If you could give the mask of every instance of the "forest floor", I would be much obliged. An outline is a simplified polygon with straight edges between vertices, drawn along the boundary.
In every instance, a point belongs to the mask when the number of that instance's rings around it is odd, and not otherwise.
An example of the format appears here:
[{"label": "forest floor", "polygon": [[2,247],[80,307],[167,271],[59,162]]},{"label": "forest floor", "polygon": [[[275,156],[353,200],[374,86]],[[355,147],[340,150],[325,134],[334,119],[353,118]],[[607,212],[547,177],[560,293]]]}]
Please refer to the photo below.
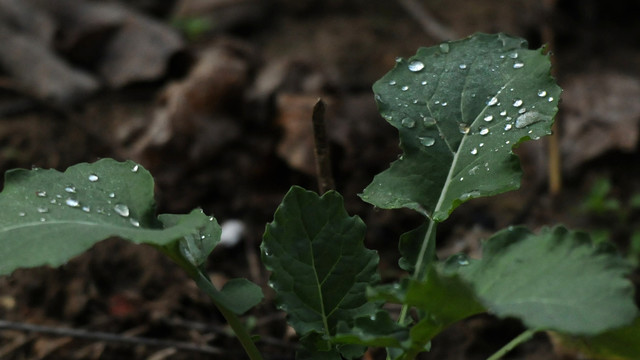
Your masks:
[{"label": "forest floor", "polygon": [[[236,277],[246,277],[264,287],[267,299],[247,315],[267,359],[293,359],[296,338],[272,303],[273,295],[266,286],[268,274],[260,264],[258,248],[264,228],[291,184],[316,190],[310,116],[318,97],[327,103],[327,119],[336,187],[343,194],[348,212],[359,215],[368,226],[366,246],[380,252],[382,281],[403,276],[398,266],[397,238],[419,224],[419,216],[407,210],[376,210],[356,197],[374,177],[399,155],[397,132],[378,115],[370,86],[394,66],[396,57],[411,57],[417,49],[481,32],[504,32],[528,39],[532,49],[550,43],[555,75],[564,90],[558,118],[563,181],[558,192],[549,191],[549,152],[547,139],[518,148],[524,172],[521,190],[465,203],[439,228],[438,256],[463,252],[479,257],[481,241],[503,227],[521,223],[535,229],[560,223],[612,239],[636,264],[640,258],[640,211],[628,201],[640,192],[638,133],[640,121],[640,27],[635,18],[639,6],[629,1],[613,10],[603,1],[557,1],[546,11],[539,1],[458,0],[440,1],[338,0],[319,2],[309,0],[237,1],[178,1],[175,10],[140,6],[148,18],[182,37],[177,41],[169,34],[158,57],[143,56],[148,47],[129,43],[100,45],[125,26],[115,20],[105,28],[82,29],[82,22],[50,38],[54,55],[84,73],[75,84],[23,77],[18,66],[0,74],[0,170],[37,167],[63,169],[77,162],[90,162],[106,157],[138,161],[156,177],[158,212],[183,213],[199,206],[222,224],[233,219],[245,227],[240,244],[217,247],[207,267],[215,284]],[[161,345],[130,344],[10,329],[0,330],[0,358],[13,360],[60,359],[243,359],[241,349],[210,302],[178,267],[152,249],[111,238],[59,268],[24,269],[0,279],[0,320],[157,339]],[[458,323],[435,338],[431,350],[419,359],[464,360],[484,359],[524,330],[520,322],[483,315]],[[578,359],[580,355],[554,347],[551,336],[543,332],[508,355],[507,359]],[[205,345],[219,353],[214,355],[176,347],[171,341]],[[381,359],[383,351],[371,350],[367,359]],[[443,26],[439,29],[423,28],[420,21]],[[54,28],[57,12],[41,8],[44,17],[52,13]],[[418,3],[425,14],[406,7]],[[131,1],[135,4],[155,4],[163,1]],[[97,16],[84,8],[81,16]]]}]

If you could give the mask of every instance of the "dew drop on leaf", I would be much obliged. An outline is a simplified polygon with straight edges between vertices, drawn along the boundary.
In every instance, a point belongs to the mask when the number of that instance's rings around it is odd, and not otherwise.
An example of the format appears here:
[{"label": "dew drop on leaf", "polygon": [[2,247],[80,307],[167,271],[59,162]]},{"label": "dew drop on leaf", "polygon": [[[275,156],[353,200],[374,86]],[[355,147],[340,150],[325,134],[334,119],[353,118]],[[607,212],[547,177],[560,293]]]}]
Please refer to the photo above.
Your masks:
[{"label": "dew drop on leaf", "polygon": [[505,110],[504,110],[500,112],[501,117],[502,116],[506,116],[507,115],[507,111]]},{"label": "dew drop on leaf", "polygon": [[545,97],[547,94],[548,93],[544,90],[539,90],[537,94],[540,97]]},{"label": "dew drop on leaf", "polygon": [[68,186],[64,188],[65,192],[70,193],[76,193],[76,188],[73,186]]},{"label": "dew drop on leaf", "polygon": [[71,207],[78,207],[79,205],[79,201],[75,199],[71,198],[67,198],[65,201],[65,204]]},{"label": "dew drop on leaf", "polygon": [[140,223],[136,219],[130,218],[130,223],[135,227],[140,227]]},{"label": "dew drop on leaf", "polygon": [[425,68],[424,67],[426,66],[420,61],[415,60],[410,63],[409,62],[408,69],[413,72],[418,72]]},{"label": "dew drop on leaf", "polygon": [[441,52],[447,54],[445,53],[449,53],[450,49],[450,45],[447,43],[443,43],[439,45],[439,47]]},{"label": "dew drop on leaf", "polygon": [[46,191],[36,191],[36,196],[41,197],[46,197],[47,195]]},{"label": "dew drop on leaf", "polygon": [[18,216],[22,217],[26,216],[26,213],[24,212],[20,212],[19,211]]},{"label": "dew drop on leaf", "polygon": [[82,210],[85,212],[89,213],[90,211],[90,207],[85,205],[86,206],[82,206]]},{"label": "dew drop on leaf", "polygon": [[392,86],[396,85],[398,83],[394,80],[390,80],[392,81],[389,81],[389,85]]},{"label": "dew drop on leaf", "polygon": [[434,118],[428,117],[424,117],[423,122],[424,126],[427,127],[431,126],[436,124],[436,120]]},{"label": "dew drop on leaf", "polygon": [[492,97],[487,103],[488,106],[493,106],[497,104],[498,102],[498,101],[497,97]]},{"label": "dew drop on leaf", "polygon": [[468,125],[464,123],[460,123],[459,125],[459,129],[460,133],[464,134],[468,134],[470,130],[470,129]]},{"label": "dew drop on leaf", "polygon": [[37,210],[39,213],[48,213],[49,211],[49,209],[45,207],[38,207]]},{"label": "dew drop on leaf", "polygon": [[520,62],[516,62],[515,64],[514,62],[513,68],[515,69],[519,69],[524,67],[524,63]]},{"label": "dew drop on leaf", "polygon": [[406,86],[402,86],[401,89],[402,91],[406,91],[409,90],[409,87],[405,85]]},{"label": "dew drop on leaf", "polygon": [[509,56],[510,58],[514,59],[518,58],[518,53],[516,52],[512,52],[514,53],[510,53]]},{"label": "dew drop on leaf", "polygon": [[478,153],[478,149],[477,148],[473,148],[470,152],[472,155],[476,155]]},{"label": "dew drop on leaf", "polygon": [[467,68],[467,65],[465,64],[460,64],[459,67],[462,71],[463,70]]},{"label": "dew drop on leaf", "polygon": [[549,97],[548,100],[548,102],[551,102],[555,99],[553,97]]},{"label": "dew drop on leaf", "polygon": [[94,174],[91,174],[88,176],[88,180],[92,182],[95,182],[99,180],[98,176]]},{"label": "dew drop on leaf", "polygon": [[485,136],[483,135],[487,135],[489,133],[489,129],[485,127],[481,127],[479,130],[479,134]]},{"label": "dew drop on leaf", "polygon": [[521,99],[518,99],[514,101],[513,104],[514,107],[518,107],[522,106],[523,102]]},{"label": "dew drop on leaf", "polygon": [[537,112],[529,112],[519,116],[516,120],[515,124],[516,128],[523,128],[534,123],[538,122],[543,120],[539,113]]},{"label": "dew drop on leaf", "polygon": [[510,124],[506,124],[504,128],[505,131],[507,131],[511,129],[512,127],[512,125]]},{"label": "dew drop on leaf", "polygon": [[123,217],[128,217],[130,213],[129,208],[126,206],[128,205],[120,204],[116,204],[114,207],[114,211],[118,214]]},{"label": "dew drop on leaf", "polygon": [[427,81],[422,81],[421,84],[422,85],[424,86],[427,85]]},{"label": "dew drop on leaf", "polygon": [[435,139],[431,137],[418,137],[419,141],[423,146],[428,147],[434,145],[435,141]]},{"label": "dew drop on leaf", "polygon": [[130,170],[135,173],[138,172],[139,168],[139,164],[138,166],[137,164]]},{"label": "dew drop on leaf", "polygon": [[407,128],[411,128],[415,127],[415,120],[414,120],[410,118],[404,118],[401,122],[402,126],[406,127]]},{"label": "dew drop on leaf", "polygon": [[493,120],[493,116],[492,115],[488,115],[484,117],[484,121],[489,122]]}]

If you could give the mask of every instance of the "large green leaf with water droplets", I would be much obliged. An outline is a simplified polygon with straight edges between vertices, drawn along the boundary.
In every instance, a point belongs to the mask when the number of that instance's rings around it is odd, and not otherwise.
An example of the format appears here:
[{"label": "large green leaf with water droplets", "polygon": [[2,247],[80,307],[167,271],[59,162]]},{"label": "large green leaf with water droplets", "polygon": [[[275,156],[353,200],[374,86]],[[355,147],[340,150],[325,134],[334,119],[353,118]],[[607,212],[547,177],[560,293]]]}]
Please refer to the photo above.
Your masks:
[{"label": "large green leaf with water droplets", "polygon": [[550,60],[541,50],[527,50],[525,40],[501,34],[495,35],[477,34],[469,38],[418,50],[416,55],[408,59],[400,59],[394,68],[372,86],[381,115],[399,131],[403,154],[387,170],[376,176],[360,197],[381,208],[412,208],[441,223],[461,203],[471,198],[493,195],[519,187],[521,173],[518,160],[511,149],[522,141],[550,134],[550,128],[557,109],[558,100],[561,90],[550,75]]},{"label": "large green leaf with water droplets", "polygon": [[[41,169],[26,170],[22,169],[12,170],[6,173],[4,188],[0,195],[0,274],[8,274],[18,268],[45,265],[58,266],[102,240],[115,236],[138,243],[146,243],[161,247],[184,240],[184,236],[204,235],[199,231],[208,229],[214,221],[198,209],[187,215],[181,215],[180,221],[166,228],[155,218],[154,189],[153,179],[149,172],[132,162],[118,162],[108,158],[92,163],[83,163],[70,167],[65,172]],[[207,241],[217,241],[209,237],[214,234],[205,235]],[[209,243],[205,250],[210,249],[213,244]]]},{"label": "large green leaf with water droplets", "polygon": [[544,229],[537,235],[522,227],[509,228],[498,233],[484,243],[482,260],[468,260],[458,257],[451,259],[446,266],[450,272],[454,269],[473,286],[476,295],[490,312],[502,317],[518,317],[529,327],[548,329],[576,335],[594,335],[631,323],[638,314],[633,297],[634,286],[626,277],[632,269],[614,250],[604,244],[597,246],[593,245],[585,233],[573,232],[559,226],[552,229]]},{"label": "large green leaf with water droplets", "polygon": [[309,349],[323,352],[322,358],[338,357],[338,352],[347,357],[346,351],[330,343],[329,337],[335,334],[337,324],[341,321],[350,326],[356,317],[373,315],[378,308],[376,304],[366,301],[366,287],[379,279],[376,270],[378,259],[377,253],[364,247],[365,226],[360,218],[348,215],[344,208],[342,196],[332,190],[321,197],[315,193],[294,186],[287,194],[275,213],[273,222],[267,225],[261,246],[263,263],[271,272],[270,285],[276,292],[276,304],[288,314],[288,321],[300,336],[303,344]]}]

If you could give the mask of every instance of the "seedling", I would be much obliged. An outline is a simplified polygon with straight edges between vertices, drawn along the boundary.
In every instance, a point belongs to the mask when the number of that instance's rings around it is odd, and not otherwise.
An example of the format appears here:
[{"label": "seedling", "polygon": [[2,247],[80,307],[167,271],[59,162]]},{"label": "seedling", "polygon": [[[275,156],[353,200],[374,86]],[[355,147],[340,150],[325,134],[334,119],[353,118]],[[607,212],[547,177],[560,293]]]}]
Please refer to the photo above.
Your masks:
[{"label": "seedling", "polygon": [[[275,290],[277,306],[288,314],[288,320],[298,334],[303,348],[297,355],[301,359],[351,359],[361,357],[367,347],[386,347],[389,359],[412,359],[430,347],[430,340],[450,324],[482,312],[519,319],[530,329],[489,358],[497,359],[539,330],[552,330],[572,341],[588,344],[590,351],[637,358],[640,352],[633,340],[640,330],[631,282],[626,277],[631,267],[607,245],[594,246],[586,234],[559,227],[542,229],[537,235],[522,227],[508,227],[486,241],[481,261],[460,255],[438,261],[435,255],[436,229],[459,205],[473,198],[493,195],[517,188],[520,183],[519,161],[511,150],[521,142],[549,135],[561,90],[550,76],[548,56],[541,50],[527,50],[526,41],[505,35],[478,34],[466,39],[423,49],[409,59],[399,59],[394,69],[373,85],[381,115],[398,129],[403,155],[376,178],[360,195],[365,201],[383,209],[410,208],[424,215],[424,223],[400,238],[400,265],[409,275],[395,284],[378,285],[378,253],[363,246],[365,225],[359,217],[347,215],[341,195],[331,190],[322,195],[293,186],[287,194],[266,229],[261,247],[264,265],[272,272],[269,284]],[[180,265],[210,297],[228,321],[251,359],[262,359],[259,350],[237,316],[260,302],[262,295],[258,286],[242,279],[233,280],[218,291],[202,269],[207,257],[220,239],[220,228],[215,220],[196,209],[188,215],[154,215],[152,176],[137,164],[106,159],[92,164],[78,164],[61,173],[54,170],[13,170],[6,174],[5,188],[0,195],[0,274],[8,274],[17,268],[44,265],[58,266],[101,240],[115,236],[156,247]],[[381,306],[386,302],[402,304],[402,311],[396,319]]]}]

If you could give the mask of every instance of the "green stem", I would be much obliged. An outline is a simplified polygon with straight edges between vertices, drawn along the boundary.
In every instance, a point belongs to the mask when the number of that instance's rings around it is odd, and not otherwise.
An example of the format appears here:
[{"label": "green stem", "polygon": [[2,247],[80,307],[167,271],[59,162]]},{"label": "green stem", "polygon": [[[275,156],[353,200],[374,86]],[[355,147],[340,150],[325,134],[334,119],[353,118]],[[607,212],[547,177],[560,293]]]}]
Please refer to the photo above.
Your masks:
[{"label": "green stem", "polygon": [[486,360],[496,360],[500,359],[504,356],[509,352],[519,345],[529,340],[533,337],[536,332],[540,331],[540,329],[529,329],[524,332],[515,338],[505,345],[495,353]]},{"label": "green stem", "polygon": [[218,309],[226,320],[228,324],[234,332],[237,338],[240,342],[251,360],[262,360],[262,356],[252,339],[250,334],[246,330],[239,318],[230,310],[215,299],[219,297],[219,292],[211,282],[209,278],[202,271],[198,271],[193,277],[198,287],[203,291],[208,294],[214,304]]},{"label": "green stem", "polygon": [[[429,220],[429,225],[425,234],[419,254],[415,265],[414,272],[412,276],[413,280],[422,281],[425,277],[427,268],[433,260],[435,252],[435,236],[436,222],[432,220]],[[409,306],[405,304],[402,308],[398,321],[398,323],[403,324],[408,312]]]}]

